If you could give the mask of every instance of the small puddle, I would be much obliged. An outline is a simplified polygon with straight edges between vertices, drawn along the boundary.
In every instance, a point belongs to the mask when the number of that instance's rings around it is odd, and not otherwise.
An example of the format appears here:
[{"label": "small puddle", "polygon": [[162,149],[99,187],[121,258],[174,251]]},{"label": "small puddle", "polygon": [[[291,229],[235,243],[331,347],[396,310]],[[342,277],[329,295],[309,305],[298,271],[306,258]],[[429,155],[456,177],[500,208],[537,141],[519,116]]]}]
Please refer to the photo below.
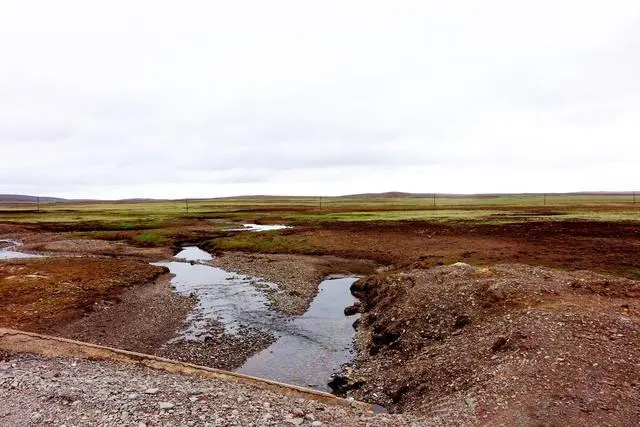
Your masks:
[{"label": "small puddle", "polygon": [[237,372],[297,385],[314,388],[323,391],[331,391],[327,385],[331,375],[339,370],[341,366],[353,359],[353,346],[354,330],[352,325],[357,316],[345,317],[343,308],[356,302],[349,289],[351,284],[358,279],[354,277],[347,278],[331,278],[321,282],[318,294],[305,314],[294,319],[288,329],[284,331],[276,342],[266,349],[249,358]]},{"label": "small puddle", "polygon": [[187,296],[193,295],[197,297],[196,310],[188,317],[188,328],[175,340],[202,341],[209,337],[211,320],[219,321],[228,333],[236,335],[241,334],[244,328],[257,329],[275,336],[277,340],[271,346],[249,358],[237,372],[325,391],[330,391],[327,385],[331,375],[340,370],[341,365],[353,359],[353,340],[355,333],[352,325],[357,316],[345,317],[343,309],[356,301],[349,289],[357,277],[330,277],[321,282],[318,293],[306,313],[299,317],[282,315],[269,308],[266,294],[258,288],[277,292],[277,286],[262,279],[238,274],[197,262],[211,259],[211,255],[195,247],[186,247],[174,257],[181,260],[153,264],[167,267],[175,276],[171,281],[176,293]]},{"label": "small puddle", "polygon": [[282,225],[273,225],[251,224],[243,224],[243,228],[232,228],[227,231],[248,231],[259,232],[279,230],[288,228],[292,228],[290,226]]},{"label": "small puddle", "polygon": [[38,258],[43,256],[41,255],[24,253],[12,250],[16,247],[21,245],[21,243],[13,240],[5,239],[0,239],[0,242],[4,243],[8,243],[9,245],[8,247],[0,248],[0,260],[16,259],[29,258]]}]

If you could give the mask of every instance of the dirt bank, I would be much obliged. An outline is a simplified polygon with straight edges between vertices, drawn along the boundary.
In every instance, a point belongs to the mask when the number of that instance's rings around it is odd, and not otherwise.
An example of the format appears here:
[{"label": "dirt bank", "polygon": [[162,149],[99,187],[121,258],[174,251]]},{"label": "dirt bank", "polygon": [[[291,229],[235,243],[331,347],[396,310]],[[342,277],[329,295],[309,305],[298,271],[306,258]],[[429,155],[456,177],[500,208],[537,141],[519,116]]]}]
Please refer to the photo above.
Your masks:
[{"label": "dirt bank", "polygon": [[359,358],[349,375],[349,384],[355,388],[347,392],[357,398],[367,398],[393,409],[426,415],[435,424],[532,425],[542,423],[550,425],[636,425],[640,417],[640,374],[637,363],[640,358],[640,282],[585,272],[561,272],[543,268],[508,264],[479,268],[460,263],[426,270],[422,269],[373,276],[354,285],[353,292],[362,299],[364,309],[358,332]]},{"label": "dirt bank", "polygon": [[0,424],[15,426],[46,425],[154,425],[171,426],[182,425],[269,426],[296,425],[320,427],[325,426],[370,426],[409,425],[415,418],[408,416],[364,413],[360,410],[324,404],[312,400],[290,397],[248,385],[213,379],[206,379],[159,371],[123,363],[0,353]]},{"label": "dirt bank", "polygon": [[135,286],[152,282],[162,274],[166,272],[164,268],[152,266],[144,262],[130,259],[116,259],[100,257],[85,258],[75,257],[52,257],[47,258],[11,260],[0,262],[0,325],[30,331],[47,332],[60,325],[79,318],[92,311],[99,305],[116,303],[124,290]]},{"label": "dirt bank", "polygon": [[149,248],[133,246],[124,242],[118,241],[112,241],[97,239],[89,239],[65,238],[65,234],[49,234],[47,235],[29,235],[24,241],[24,245],[20,248],[28,251],[35,252],[53,253],[57,255],[64,254],[78,254],[83,256],[92,255],[99,255],[117,257],[132,257],[143,258],[150,261],[160,259],[171,255],[171,248],[155,247]]},{"label": "dirt bank", "polygon": [[213,240],[210,247],[241,246],[244,250],[280,253],[328,254],[353,259],[372,259],[384,264],[433,266],[439,263],[449,264],[460,260],[474,264],[521,263],[576,270],[584,269],[618,275],[630,278],[640,278],[640,228],[637,223],[572,221],[557,221],[543,222],[525,222],[506,224],[479,224],[472,221],[442,223],[418,221],[336,222],[300,225],[279,233],[253,233],[242,236]]},{"label": "dirt bank", "polygon": [[329,274],[360,275],[366,275],[375,272],[376,265],[373,261],[346,259],[330,256],[312,256],[281,254],[264,254],[236,252],[222,252],[207,264],[228,270],[236,273],[260,277],[278,285],[279,292],[268,292],[269,299],[273,308],[283,313],[293,315],[302,315],[308,308],[310,303],[317,294],[319,282]]},{"label": "dirt bank", "polygon": [[81,318],[61,325],[52,330],[51,334],[81,341],[188,362],[215,368],[231,370],[240,366],[250,355],[267,347],[274,339],[269,335],[248,329],[238,337],[225,333],[223,325],[212,321],[208,334],[212,339],[191,342],[173,341],[185,327],[188,317],[195,305],[195,298],[180,296],[174,293],[170,284],[172,275],[166,274],[154,283],[144,284],[124,291],[120,296],[118,304],[102,304]]},{"label": "dirt bank", "polygon": [[193,309],[194,303],[193,299],[174,295],[169,283],[172,275],[166,274],[154,282],[144,284],[125,290],[118,298],[118,303],[103,303],[96,305],[93,311],[78,319],[53,328],[51,332],[54,335],[91,343],[149,354],[153,354],[182,328],[189,312]]}]

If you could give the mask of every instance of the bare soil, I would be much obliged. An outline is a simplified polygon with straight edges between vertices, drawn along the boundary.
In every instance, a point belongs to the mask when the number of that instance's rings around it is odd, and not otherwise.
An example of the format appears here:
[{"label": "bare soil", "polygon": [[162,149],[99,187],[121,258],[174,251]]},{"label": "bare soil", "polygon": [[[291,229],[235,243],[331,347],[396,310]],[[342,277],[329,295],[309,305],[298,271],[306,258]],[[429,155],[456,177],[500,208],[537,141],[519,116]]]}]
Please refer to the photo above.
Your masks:
[{"label": "bare soil", "polygon": [[59,325],[51,331],[53,335],[152,355],[161,347],[175,336],[184,325],[185,320],[195,303],[193,299],[179,296],[173,293],[170,284],[171,275],[165,274],[152,283],[142,284],[124,291],[118,298],[118,303],[103,302],[81,318]]},{"label": "bare soil", "polygon": [[[477,224],[466,222],[444,224],[410,221],[393,223],[387,222],[335,222],[303,227],[295,227],[285,232],[287,237],[305,244],[305,253],[326,254],[348,258],[361,258],[398,266],[433,266],[439,263],[449,264],[458,261],[462,261],[474,264],[521,263],[573,270],[588,270],[618,275],[630,278],[640,278],[640,227],[635,223],[574,221],[563,221],[559,220],[505,224]],[[266,239],[270,236],[259,236]]]},{"label": "bare soil", "polygon": [[79,257],[52,257],[47,258],[11,260],[0,262],[0,325],[29,331],[46,332],[59,325],[81,317],[99,305],[116,303],[123,291],[134,286],[152,282],[168,270],[133,259],[117,259],[98,257],[87,258]]},{"label": "bare soil", "polygon": [[522,265],[504,264],[480,268],[458,263],[448,266],[380,274],[356,283],[351,290],[361,299],[364,312],[358,326],[359,357],[354,366],[347,369],[343,392],[356,398],[372,400],[393,410],[423,414],[432,424],[533,425],[636,425],[640,417],[640,369],[640,282],[596,274],[588,271],[566,272]]}]

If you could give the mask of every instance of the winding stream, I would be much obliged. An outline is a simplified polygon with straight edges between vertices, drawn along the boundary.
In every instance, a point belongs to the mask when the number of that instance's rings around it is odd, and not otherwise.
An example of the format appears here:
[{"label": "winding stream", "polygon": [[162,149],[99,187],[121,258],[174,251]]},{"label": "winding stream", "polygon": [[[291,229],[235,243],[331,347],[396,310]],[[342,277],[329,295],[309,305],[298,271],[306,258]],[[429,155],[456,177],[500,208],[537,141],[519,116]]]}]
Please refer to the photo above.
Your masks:
[{"label": "winding stream", "polygon": [[292,384],[329,391],[327,384],[332,373],[339,370],[340,366],[353,358],[353,317],[345,317],[342,309],[355,301],[348,288],[358,278],[352,277],[330,278],[321,282],[319,292],[303,316],[286,316],[276,312],[269,307],[265,292],[277,292],[276,285],[255,277],[240,275],[200,263],[211,259],[211,255],[195,247],[187,247],[174,257],[178,260],[154,264],[168,267],[175,276],[171,282],[176,292],[182,295],[195,295],[197,299],[196,308],[189,318],[187,328],[177,340],[204,340],[210,337],[208,333],[211,321],[220,321],[229,334],[241,334],[244,328],[256,328],[278,338],[272,345],[251,357],[237,371],[242,373]]}]

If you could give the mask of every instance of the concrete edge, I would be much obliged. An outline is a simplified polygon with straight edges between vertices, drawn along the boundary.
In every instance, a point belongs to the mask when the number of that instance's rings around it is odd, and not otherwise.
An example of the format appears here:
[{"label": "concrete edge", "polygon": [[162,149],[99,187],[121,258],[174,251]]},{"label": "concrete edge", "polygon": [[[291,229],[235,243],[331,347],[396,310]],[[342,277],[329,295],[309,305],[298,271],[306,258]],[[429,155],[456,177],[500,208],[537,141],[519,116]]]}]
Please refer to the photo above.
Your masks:
[{"label": "concrete edge", "polygon": [[0,328],[0,349],[22,353],[29,353],[52,357],[72,357],[93,360],[107,360],[146,366],[150,368],[169,372],[234,382],[272,391],[284,395],[314,400],[325,404],[355,408],[367,411],[372,411],[372,406],[363,402],[347,400],[328,393],[302,387],[223,370],[217,369],[140,353],[57,337],[5,328]]}]

